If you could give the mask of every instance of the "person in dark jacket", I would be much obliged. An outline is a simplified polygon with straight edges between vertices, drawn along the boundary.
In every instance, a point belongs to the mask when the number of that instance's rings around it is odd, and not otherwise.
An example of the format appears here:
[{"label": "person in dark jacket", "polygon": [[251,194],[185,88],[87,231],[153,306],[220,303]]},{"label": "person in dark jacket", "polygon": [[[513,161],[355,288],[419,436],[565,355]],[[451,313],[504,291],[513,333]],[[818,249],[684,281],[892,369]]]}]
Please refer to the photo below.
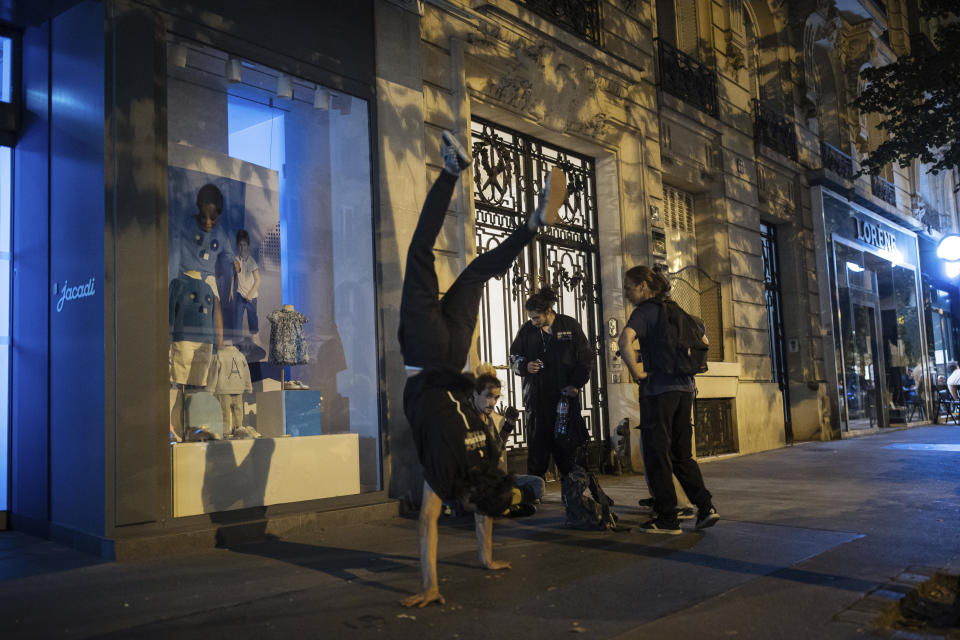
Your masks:
[{"label": "person in dark jacket", "polygon": [[477,321],[483,289],[488,279],[503,275],[544,224],[554,224],[559,220],[558,211],[566,196],[566,178],[561,169],[554,168],[547,179],[538,208],[499,245],[473,259],[441,297],[435,266],[434,244],[442,228],[460,171],[471,165],[471,157],[447,130],[442,133],[445,165],[427,195],[408,250],[401,297],[398,337],[408,375],[402,403],[425,475],[419,522],[422,591],[400,601],[406,607],[422,607],[434,601],[444,603],[437,577],[438,520],[444,500],[457,500],[474,513],[480,563],[487,569],[508,569],[511,563],[492,559],[492,516],[502,515],[520,493],[514,491],[513,478],[498,468],[500,446],[473,399],[475,380],[463,375]]},{"label": "person in dark jacket", "polygon": [[[560,474],[567,475],[576,461],[578,447],[587,441],[586,426],[581,414],[580,390],[589,381],[593,352],[579,323],[573,318],[553,311],[558,296],[552,289],[545,287],[530,297],[525,304],[529,321],[520,328],[510,348],[511,369],[523,379],[523,395],[528,431],[528,474],[543,477],[548,468],[551,454]],[[558,403],[563,396],[569,401],[569,438],[562,442],[556,441],[555,432]]]}]

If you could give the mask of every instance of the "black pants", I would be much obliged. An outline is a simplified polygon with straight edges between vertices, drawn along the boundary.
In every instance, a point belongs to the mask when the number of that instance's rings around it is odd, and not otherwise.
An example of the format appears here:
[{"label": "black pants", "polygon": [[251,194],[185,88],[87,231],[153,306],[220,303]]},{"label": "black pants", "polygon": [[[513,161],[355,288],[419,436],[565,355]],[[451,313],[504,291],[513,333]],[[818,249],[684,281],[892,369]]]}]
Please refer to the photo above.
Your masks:
[{"label": "black pants", "polygon": [[400,308],[399,338],[405,365],[427,368],[442,368],[460,371],[466,363],[477,319],[484,286],[489,279],[503,274],[535,235],[523,221],[517,229],[497,247],[478,256],[464,269],[443,297],[439,297],[439,285],[435,270],[433,246],[442,228],[457,177],[442,170],[427,196],[408,251]]},{"label": "black pants", "polygon": [[698,465],[693,458],[691,416],[693,393],[684,391],[671,391],[665,393],[641,398],[641,403],[648,403],[642,409],[645,419],[641,426],[644,465],[649,485],[653,494],[655,512],[672,518],[677,504],[677,498],[672,476],[675,475],[692,503],[699,508],[709,508],[712,504],[712,496],[706,488]]},{"label": "black pants", "polygon": [[[587,439],[585,425],[575,417],[580,415],[581,408],[576,398],[571,398],[569,410],[570,420],[568,427],[571,431],[572,443],[558,443],[555,438],[556,402],[539,402],[533,412],[527,412],[532,418],[533,432],[528,443],[527,474],[543,477],[548,469],[551,455],[561,476],[568,474],[576,463],[586,468],[586,456],[583,447]],[[558,392],[556,401],[560,401]]]}]

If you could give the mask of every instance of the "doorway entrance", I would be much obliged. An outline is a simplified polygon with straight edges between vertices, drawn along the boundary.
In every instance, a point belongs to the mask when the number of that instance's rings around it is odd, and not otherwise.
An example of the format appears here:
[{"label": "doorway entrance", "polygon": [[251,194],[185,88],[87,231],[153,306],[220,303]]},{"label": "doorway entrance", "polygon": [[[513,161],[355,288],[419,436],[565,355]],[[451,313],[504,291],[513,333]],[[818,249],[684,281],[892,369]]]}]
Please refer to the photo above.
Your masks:
[{"label": "doorway entrance", "polygon": [[917,301],[916,273],[913,267],[895,262],[855,244],[834,237],[834,261],[837,313],[839,323],[838,356],[841,416],[847,430],[866,429],[922,420],[926,418],[925,395],[926,384],[922,356],[920,317]]},{"label": "doorway entrance", "polygon": [[[605,394],[605,370],[601,331],[602,319],[595,167],[592,159],[487,121],[476,119],[471,122],[476,220],[476,247],[478,254],[495,246],[534,210],[539,191],[546,176],[553,167],[560,167],[567,175],[568,197],[560,211],[561,223],[543,230],[503,277],[490,280],[486,285],[480,311],[479,326],[481,359],[503,370],[503,403],[523,408],[521,380],[509,371],[509,345],[527,318],[523,306],[527,297],[542,286],[551,286],[558,294],[557,312],[573,317],[581,326],[594,351],[591,379],[581,392],[581,408],[592,442],[608,440],[609,430]],[[521,428],[514,430],[507,442],[508,449],[526,448],[526,426],[521,412]]]}]

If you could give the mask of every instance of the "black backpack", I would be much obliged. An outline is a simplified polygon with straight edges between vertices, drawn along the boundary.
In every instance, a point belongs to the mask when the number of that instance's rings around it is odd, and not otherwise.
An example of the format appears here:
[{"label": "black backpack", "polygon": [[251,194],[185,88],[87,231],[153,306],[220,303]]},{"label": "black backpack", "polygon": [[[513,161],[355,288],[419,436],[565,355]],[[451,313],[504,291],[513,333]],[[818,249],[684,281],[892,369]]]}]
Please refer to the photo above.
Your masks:
[{"label": "black backpack", "polygon": [[657,324],[653,331],[644,341],[643,363],[645,371],[673,375],[695,375],[707,371],[708,347],[701,338],[705,335],[705,328],[702,320],[689,314],[672,300],[659,301],[649,300],[661,308]]},{"label": "black backpack", "polygon": [[561,486],[562,495],[566,510],[566,524],[573,528],[588,530],[616,530],[618,518],[612,508],[614,501],[603,491],[594,475],[579,465],[575,465],[571,471],[562,479]]}]

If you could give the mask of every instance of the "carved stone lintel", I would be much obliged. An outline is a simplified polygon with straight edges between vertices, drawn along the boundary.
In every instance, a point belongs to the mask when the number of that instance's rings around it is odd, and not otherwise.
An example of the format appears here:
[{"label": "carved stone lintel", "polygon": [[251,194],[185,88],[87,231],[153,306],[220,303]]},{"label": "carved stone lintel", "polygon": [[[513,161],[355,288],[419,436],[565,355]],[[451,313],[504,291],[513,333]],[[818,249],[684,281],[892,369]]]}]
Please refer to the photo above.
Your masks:
[{"label": "carved stone lintel", "polygon": [[607,114],[602,113],[596,113],[591,117],[586,120],[580,120],[572,123],[567,127],[567,131],[573,133],[584,134],[594,138],[600,138],[606,133],[608,126],[608,121]]}]

